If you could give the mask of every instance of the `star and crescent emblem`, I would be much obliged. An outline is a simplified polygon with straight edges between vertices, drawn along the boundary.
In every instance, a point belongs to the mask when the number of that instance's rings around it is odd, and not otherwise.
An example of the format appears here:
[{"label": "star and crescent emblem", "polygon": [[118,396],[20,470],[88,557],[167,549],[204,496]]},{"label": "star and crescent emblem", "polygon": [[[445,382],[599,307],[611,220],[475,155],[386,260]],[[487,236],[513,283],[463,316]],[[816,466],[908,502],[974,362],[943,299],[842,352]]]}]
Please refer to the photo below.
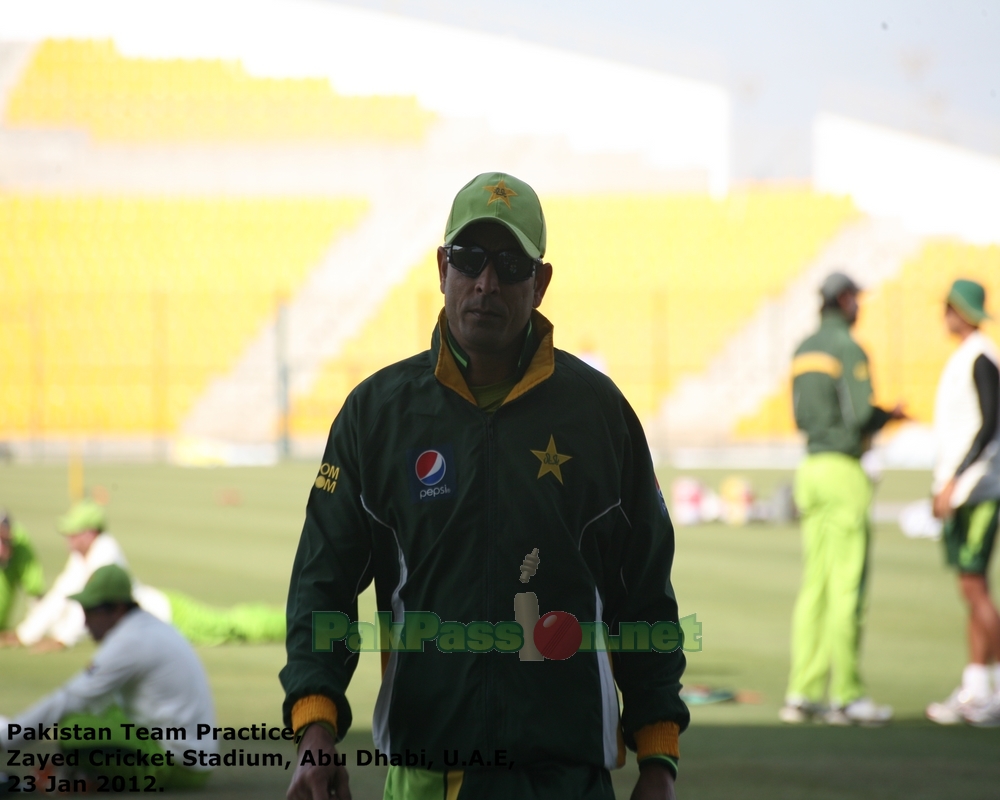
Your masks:
[{"label": "star and crescent emblem", "polygon": [[502,201],[509,208],[511,208],[510,197],[516,197],[517,193],[512,189],[506,186],[502,178],[496,185],[488,185],[483,187],[484,191],[492,192],[487,202],[487,206],[498,201]]},{"label": "star and crescent emblem", "polygon": [[550,435],[548,446],[545,451],[531,450],[532,454],[536,456],[541,463],[538,474],[538,479],[549,473],[553,474],[562,485],[563,481],[561,470],[561,466],[573,457],[558,453],[554,440],[554,436]]}]

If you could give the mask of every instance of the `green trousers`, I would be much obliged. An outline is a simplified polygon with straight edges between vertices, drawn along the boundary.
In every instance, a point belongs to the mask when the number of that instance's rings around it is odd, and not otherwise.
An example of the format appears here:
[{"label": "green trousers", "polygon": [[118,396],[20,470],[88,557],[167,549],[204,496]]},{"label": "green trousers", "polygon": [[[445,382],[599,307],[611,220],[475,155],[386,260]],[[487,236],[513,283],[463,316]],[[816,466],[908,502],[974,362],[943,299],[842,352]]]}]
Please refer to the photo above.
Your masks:
[{"label": "green trousers", "polygon": [[800,508],[803,542],[803,579],[793,616],[791,670],[787,693],[790,699],[821,702],[828,691],[832,705],[843,706],[866,694],[858,666],[861,633],[864,611],[870,529],[868,512],[872,496],[872,485],[857,459],[837,453],[822,453],[808,456],[797,470],[794,493],[796,504]]},{"label": "green trousers", "polygon": [[594,766],[550,763],[534,765],[528,769],[483,769],[440,772],[397,766],[389,768],[382,800],[510,800],[549,800],[553,798],[572,798],[576,800],[614,800],[615,796],[610,774],[606,769]]},{"label": "green trousers", "polygon": [[[151,791],[169,789],[179,790],[201,788],[211,775],[209,771],[194,771],[179,764],[175,755],[171,760],[175,763],[170,766],[164,750],[157,741],[149,740],[125,739],[123,724],[132,722],[119,707],[113,706],[98,714],[70,714],[59,722],[60,728],[68,730],[79,724],[80,730],[105,728],[110,730],[111,738],[98,741],[80,738],[60,739],[60,748],[65,752],[76,750],[80,753],[79,767],[83,772],[111,780],[118,776],[126,781],[136,777],[135,787],[125,782],[125,791]],[[99,791],[122,791],[111,783],[103,788],[98,784]]]},{"label": "green trousers", "polygon": [[200,645],[214,645],[230,642],[260,643],[267,642],[285,642],[286,620],[284,609],[261,604],[242,604],[223,609],[210,606],[180,592],[165,590],[171,606],[172,624],[192,643]]}]

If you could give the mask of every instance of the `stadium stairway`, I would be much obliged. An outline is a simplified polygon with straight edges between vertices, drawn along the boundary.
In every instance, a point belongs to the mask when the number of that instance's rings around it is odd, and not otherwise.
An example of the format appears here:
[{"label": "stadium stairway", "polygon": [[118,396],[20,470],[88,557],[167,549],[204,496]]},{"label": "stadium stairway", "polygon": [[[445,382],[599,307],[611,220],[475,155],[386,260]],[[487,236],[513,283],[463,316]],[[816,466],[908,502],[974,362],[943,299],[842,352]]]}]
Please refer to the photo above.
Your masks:
[{"label": "stadium stairway", "polygon": [[[290,369],[289,393],[298,394],[308,390],[323,362],[336,354],[344,340],[369,316],[391,286],[405,277],[407,270],[426,252],[428,244],[440,236],[442,204],[447,205],[448,198],[423,195],[416,204],[407,190],[397,191],[388,188],[371,198],[371,211],[355,230],[338,240],[295,297],[288,299],[284,319],[284,359]],[[173,452],[176,461],[221,460],[269,461],[277,455],[274,442],[280,415],[278,356],[279,324],[271,322],[249,345],[231,372],[212,382],[184,422]],[[243,456],[231,456],[234,446]]]},{"label": "stadium stairway", "polygon": [[[819,303],[818,288],[825,276],[836,269],[850,273],[864,288],[871,289],[898,274],[906,261],[919,250],[922,241],[893,221],[868,217],[850,225],[833,238],[818,256],[780,296],[762,304],[750,321],[731,339],[702,374],[686,378],[663,404],[657,418],[647,427],[650,444],[663,456],[669,452],[676,461],[678,449],[702,448],[711,450],[731,444],[734,427],[740,418],[755,411],[787,378],[789,365],[795,346],[816,327]],[[682,461],[697,462],[697,452],[680,455]]]}]

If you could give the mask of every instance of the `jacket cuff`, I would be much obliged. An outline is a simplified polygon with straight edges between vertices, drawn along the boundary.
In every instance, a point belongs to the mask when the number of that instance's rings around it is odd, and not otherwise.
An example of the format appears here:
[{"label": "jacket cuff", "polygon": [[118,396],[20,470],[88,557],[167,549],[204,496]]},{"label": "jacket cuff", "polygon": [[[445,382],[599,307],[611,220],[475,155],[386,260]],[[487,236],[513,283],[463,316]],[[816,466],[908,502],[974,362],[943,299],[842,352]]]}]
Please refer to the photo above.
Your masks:
[{"label": "jacket cuff", "polygon": [[647,758],[658,756],[667,756],[673,759],[679,758],[679,742],[680,726],[674,722],[655,722],[647,725],[638,730],[635,735],[635,739],[637,747],[637,761],[640,762]]},{"label": "jacket cuff", "polygon": [[314,723],[325,723],[331,726],[336,734],[337,728],[337,708],[332,699],[322,695],[310,695],[301,698],[294,704],[291,713],[291,726],[294,731],[299,732],[308,725]]}]

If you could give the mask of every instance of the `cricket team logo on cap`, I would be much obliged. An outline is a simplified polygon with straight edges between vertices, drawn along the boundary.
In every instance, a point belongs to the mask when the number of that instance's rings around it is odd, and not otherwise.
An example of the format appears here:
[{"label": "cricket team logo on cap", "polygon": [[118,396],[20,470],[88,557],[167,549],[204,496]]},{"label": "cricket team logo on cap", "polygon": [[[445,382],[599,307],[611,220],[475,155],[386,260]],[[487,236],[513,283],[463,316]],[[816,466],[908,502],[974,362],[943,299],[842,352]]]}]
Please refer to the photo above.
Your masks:
[{"label": "cricket team logo on cap", "polygon": [[416,502],[450,498],[455,494],[457,487],[455,464],[451,445],[437,445],[430,447],[412,449],[407,454],[407,464],[411,494],[411,499]]},{"label": "cricket team logo on cap", "polygon": [[509,208],[511,208],[510,198],[515,197],[519,194],[511,188],[507,186],[502,178],[494,185],[489,185],[483,186],[483,189],[491,193],[486,205],[488,206],[495,202],[501,201]]},{"label": "cricket team logo on cap", "polygon": [[447,472],[447,462],[443,455],[437,450],[426,450],[417,457],[415,468],[416,477],[424,486],[434,486],[441,482]]}]

